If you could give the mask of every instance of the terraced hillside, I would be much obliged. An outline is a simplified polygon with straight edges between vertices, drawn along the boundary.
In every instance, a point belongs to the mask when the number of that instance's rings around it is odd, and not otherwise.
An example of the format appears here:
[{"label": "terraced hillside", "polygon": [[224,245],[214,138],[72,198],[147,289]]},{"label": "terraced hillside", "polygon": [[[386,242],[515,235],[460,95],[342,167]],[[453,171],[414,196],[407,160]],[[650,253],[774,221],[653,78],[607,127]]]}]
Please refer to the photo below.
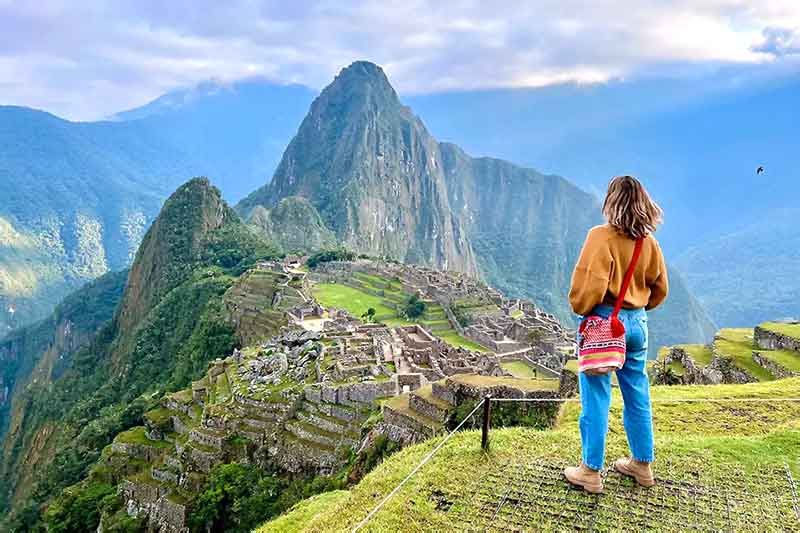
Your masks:
[{"label": "terraced hillside", "polygon": [[361,317],[370,307],[376,310],[375,320],[393,326],[420,323],[438,337],[455,347],[462,347],[475,351],[486,351],[486,348],[461,336],[454,328],[441,305],[433,300],[425,300],[425,310],[422,317],[413,321],[402,317],[399,310],[412,295],[403,290],[402,284],[398,281],[362,272],[354,272],[351,277],[338,283],[323,283],[315,284],[312,291],[313,296],[324,306],[344,309],[354,316]]},{"label": "terraced hillside", "polygon": [[[646,490],[610,470],[605,471],[606,494],[594,495],[569,488],[560,469],[579,460],[578,404],[566,404],[556,428],[548,431],[514,428],[492,431],[488,454],[480,450],[480,431],[459,432],[378,511],[361,531],[390,531],[479,530],[483,531],[593,529],[598,530],[723,531],[790,531],[798,528],[797,496],[791,488],[800,475],[800,411],[797,404],[777,400],[800,397],[800,377],[760,383],[713,386],[653,387],[657,458],[655,488]],[[387,460],[352,489],[322,495],[302,503],[287,514],[263,526],[258,533],[285,531],[350,531],[442,441],[440,437],[406,449]],[[621,421],[621,396],[614,391],[608,460],[628,453]],[[675,398],[700,400],[694,403],[675,403]],[[748,403],[749,397],[763,400]]]},{"label": "terraced hillside", "polygon": [[[196,499],[217,467],[228,463],[255,464],[265,471],[289,472],[301,479],[314,473],[342,477],[347,468],[358,468],[358,458],[386,436],[402,444],[441,434],[462,405],[468,408],[490,391],[523,397],[558,398],[562,390],[558,379],[542,380],[470,375],[456,375],[395,396],[397,383],[380,376],[365,382],[358,376],[344,377],[328,352],[338,350],[338,342],[319,333],[294,330],[281,334],[260,346],[247,348],[212,363],[205,375],[188,388],[165,396],[158,407],[143,414],[144,425],[121,432],[103,452],[101,459],[84,481],[64,493],[85,494],[98,490],[118,491],[118,501],[103,510],[101,526],[113,530],[133,521],[137,527],[163,531],[185,531],[191,524],[193,508],[203,504]],[[545,425],[554,421],[554,403],[546,409]]]},{"label": "terraced hillside", "polygon": [[267,268],[257,268],[244,273],[224,295],[224,304],[228,314],[228,319],[233,325],[243,345],[249,345],[277,334],[282,326],[288,325],[285,312],[295,306],[304,303],[307,297],[297,285],[297,282],[281,271]]},{"label": "terraced hillside", "polygon": [[[345,389],[332,389],[324,393],[319,387],[316,360],[324,349],[313,333],[288,333],[265,348],[251,347],[212,364],[203,378],[192,383],[191,387],[165,396],[159,407],[144,413],[144,425],[119,434],[103,452],[102,458],[78,490],[99,486],[117,486],[122,502],[114,512],[103,515],[104,527],[118,526],[129,520],[128,513],[139,517],[139,527],[147,526],[162,531],[181,531],[188,526],[190,504],[215,466],[231,462],[256,463],[266,470],[278,468],[303,476],[310,472],[330,473],[342,467],[361,437],[361,426],[377,407],[370,398],[358,399],[348,397]],[[253,378],[254,371],[274,361],[276,371],[284,360],[288,372],[269,372],[270,379]]]},{"label": "terraced hillside", "polygon": [[658,377],[668,368],[670,375],[680,382],[693,384],[740,383],[758,381],[769,381],[779,378],[800,375],[800,328],[795,324],[768,322],[753,329],[747,328],[723,328],[716,335],[712,345],[679,345],[668,348],[662,348],[659,353],[659,362],[652,365]]}]

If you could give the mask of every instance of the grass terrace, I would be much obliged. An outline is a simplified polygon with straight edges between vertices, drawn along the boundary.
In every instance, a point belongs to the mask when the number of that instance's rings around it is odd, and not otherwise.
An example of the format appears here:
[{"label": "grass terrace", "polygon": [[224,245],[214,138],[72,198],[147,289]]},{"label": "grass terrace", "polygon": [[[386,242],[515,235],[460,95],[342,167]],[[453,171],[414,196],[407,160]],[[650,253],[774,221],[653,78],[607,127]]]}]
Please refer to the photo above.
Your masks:
[{"label": "grass terrace", "polygon": [[520,378],[534,378],[538,375],[533,367],[524,361],[507,361],[500,364],[502,368],[510,373],[515,377]]},{"label": "grass terrace", "polygon": [[490,387],[494,386],[505,385],[529,392],[544,391],[558,391],[560,383],[558,379],[523,379],[498,376],[486,376],[471,374],[458,374],[445,379],[456,382],[477,387]]},{"label": "grass terrace", "polygon": [[115,441],[128,444],[135,444],[159,448],[171,448],[173,444],[163,441],[154,441],[147,438],[144,426],[138,426],[118,434],[115,438]]},{"label": "grass terrace", "polygon": [[[571,489],[561,475],[562,467],[579,462],[578,405],[568,403],[554,430],[540,431],[524,427],[492,430],[488,454],[480,450],[480,431],[459,432],[379,510],[362,531],[537,530],[640,530],[683,531],[693,528],[712,531],[789,531],[797,528],[793,497],[784,464],[796,480],[800,475],[800,414],[796,405],[776,403],[660,403],[668,399],[779,398],[800,396],[800,378],[743,385],[653,387],[657,459],[655,469],[658,485],[648,491],[612,471],[606,475],[606,493],[598,496]],[[390,457],[348,492],[337,491],[300,503],[286,515],[261,527],[259,533],[278,531],[350,531],[441,442],[441,436],[403,450]],[[627,455],[627,444],[621,424],[621,397],[614,391],[607,460]]]},{"label": "grass terrace", "polygon": [[800,353],[788,350],[777,350],[771,351],[758,349],[758,352],[763,356],[790,371],[795,372],[800,372]]},{"label": "grass terrace", "polygon": [[377,319],[389,325],[406,325],[411,323],[399,317],[396,310],[384,304],[385,299],[342,284],[316,284],[312,290],[313,297],[323,306],[344,309],[357,318],[362,316],[370,307],[375,309]]},{"label": "grass terrace", "polygon": [[683,344],[676,347],[683,348],[694,360],[697,365],[701,367],[709,365],[712,360],[712,351],[709,345],[698,344]]},{"label": "grass terrace", "polygon": [[719,331],[714,341],[714,347],[720,355],[731,358],[734,362],[736,366],[746,371],[760,381],[769,381],[775,379],[773,375],[754,361],[752,357],[752,352],[756,348],[753,341],[753,330],[746,328],[724,328]]},{"label": "grass terrace", "polygon": [[[385,290],[386,297],[380,297],[358,289],[342,284],[317,284],[312,289],[313,296],[324,307],[340,308],[345,310],[355,317],[359,318],[370,308],[375,308],[377,320],[391,326],[409,325],[417,322],[429,329],[432,333],[452,346],[464,348],[468,350],[486,352],[486,348],[459,335],[457,331],[453,329],[440,305],[432,302],[426,302],[426,312],[420,320],[410,321],[399,316],[397,310],[385,304],[386,299],[400,304],[410,296],[401,291],[399,282],[388,280],[359,272],[353,274],[359,281],[375,290]],[[398,286],[396,292],[381,288],[385,285]]]},{"label": "grass terrace", "polygon": [[800,339],[800,324],[792,324],[776,322],[766,322],[760,325],[761,328],[769,331],[790,337]]}]

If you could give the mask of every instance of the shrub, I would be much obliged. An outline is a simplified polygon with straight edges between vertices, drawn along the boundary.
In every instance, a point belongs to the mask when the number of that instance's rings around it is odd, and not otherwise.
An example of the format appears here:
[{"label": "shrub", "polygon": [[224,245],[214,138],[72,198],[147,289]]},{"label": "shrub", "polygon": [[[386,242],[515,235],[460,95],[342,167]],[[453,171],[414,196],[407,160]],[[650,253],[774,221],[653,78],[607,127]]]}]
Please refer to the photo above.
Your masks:
[{"label": "shrub", "polygon": [[412,320],[417,318],[423,315],[426,309],[426,304],[415,294],[408,298],[400,310],[400,313],[406,318]]}]

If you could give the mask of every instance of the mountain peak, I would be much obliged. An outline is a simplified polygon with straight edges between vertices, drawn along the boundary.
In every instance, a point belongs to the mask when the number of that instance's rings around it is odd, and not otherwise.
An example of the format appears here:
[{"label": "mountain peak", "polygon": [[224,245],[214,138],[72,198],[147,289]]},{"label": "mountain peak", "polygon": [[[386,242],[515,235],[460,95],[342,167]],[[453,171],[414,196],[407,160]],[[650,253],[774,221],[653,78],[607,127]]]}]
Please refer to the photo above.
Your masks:
[{"label": "mountain peak", "polygon": [[335,79],[334,83],[338,80],[356,80],[361,79],[381,81],[389,85],[388,79],[382,68],[378,65],[369,61],[363,60],[352,62],[349,66],[343,68]]},{"label": "mountain peak", "polygon": [[387,76],[381,67],[368,61],[356,61],[341,70],[334,80],[321,92],[320,101],[328,104],[332,103],[343,104],[350,108],[361,105],[374,106],[383,106],[387,105],[396,106],[400,105],[399,99]]},{"label": "mountain peak", "polygon": [[132,329],[140,317],[146,314],[161,297],[184,280],[187,274],[199,259],[212,234],[226,225],[241,223],[236,215],[223,200],[219,191],[206,177],[197,177],[190,180],[178,188],[165,202],[160,213],[147,232],[140,246],[130,271],[127,288],[120,310],[120,324],[123,329]]}]

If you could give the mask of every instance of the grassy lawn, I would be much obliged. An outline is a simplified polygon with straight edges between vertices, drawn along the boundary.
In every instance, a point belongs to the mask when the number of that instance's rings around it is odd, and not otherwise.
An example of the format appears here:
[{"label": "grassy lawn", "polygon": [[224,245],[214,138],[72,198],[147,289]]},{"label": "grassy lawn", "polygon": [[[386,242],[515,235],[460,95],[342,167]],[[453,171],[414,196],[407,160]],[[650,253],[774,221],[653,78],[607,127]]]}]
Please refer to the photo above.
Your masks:
[{"label": "grassy lawn", "polygon": [[121,443],[136,444],[160,448],[168,448],[172,447],[172,444],[164,441],[153,441],[146,437],[144,426],[138,426],[118,434],[114,440]]},{"label": "grassy lawn", "polygon": [[791,324],[772,322],[767,322],[760,325],[761,328],[790,337],[800,339],[800,324]]},{"label": "grassy lawn", "polygon": [[[638,519],[650,525],[659,524],[662,531],[685,531],[689,509],[697,495],[679,492],[675,487],[683,483],[716,493],[723,490],[741,497],[733,514],[723,506],[703,507],[708,514],[702,520],[715,520],[716,528],[752,531],[792,530],[797,527],[790,490],[783,468],[786,463],[796,479],[800,474],[800,416],[796,405],[756,403],[727,404],[704,402],[693,404],[654,403],[657,459],[655,470],[659,484],[649,491],[636,487],[630,480],[609,472],[606,494],[597,496],[570,489],[559,473],[562,466],[579,462],[578,405],[569,403],[556,428],[545,432],[522,427],[492,430],[489,453],[481,452],[479,431],[459,432],[391,498],[362,531],[408,531],[493,530],[477,520],[491,518],[501,495],[513,487],[506,479],[518,472],[546,471],[554,482],[527,485],[526,511],[520,515],[527,525],[526,530],[573,530],[585,512],[593,512],[595,530],[646,530],[630,525],[631,516],[619,512],[619,508],[636,509]],[[344,495],[337,493],[322,501],[312,499],[262,528],[259,532],[295,530],[300,531],[350,531],[441,442],[441,436],[403,450],[390,457]],[[663,400],[678,398],[787,397],[800,395],[800,379],[743,385],[652,387],[654,399]],[[627,444],[621,425],[621,397],[614,391],[607,460],[627,455]],[[490,475],[492,483],[485,498],[494,498],[484,510],[474,494]],[[553,470],[543,470],[539,465],[551,465]],[[551,502],[550,513],[541,510]],[[655,507],[645,502],[656,500]],[[676,484],[661,483],[672,479]]]},{"label": "grassy lawn", "polygon": [[537,375],[534,369],[530,365],[523,361],[510,361],[506,362],[502,362],[500,366],[515,377],[522,378],[535,378]]},{"label": "grassy lawn", "polygon": [[484,347],[472,341],[461,336],[454,330],[448,330],[446,331],[436,331],[434,334],[452,346],[465,348],[472,351],[483,352],[489,351]]},{"label": "grassy lawn", "polygon": [[[332,307],[344,309],[354,316],[358,318],[371,307],[376,310],[376,318],[389,326],[395,326],[408,325],[414,323],[398,316],[397,311],[381,303],[385,298],[378,297],[348,286],[337,284],[318,284],[313,287],[312,294],[324,307]],[[476,343],[459,335],[453,328],[432,331],[434,335],[440,338],[452,346],[465,348],[474,351],[484,352],[488,350]],[[439,312],[444,313],[440,306],[436,305],[429,309],[434,316],[438,316]],[[427,321],[423,319],[418,321],[424,325],[436,323],[442,326],[441,319]]]},{"label": "grassy lawn", "polygon": [[732,358],[736,366],[745,370],[760,381],[769,381],[775,379],[773,375],[754,361],[752,357],[752,353],[755,348],[753,341],[753,330],[746,328],[724,328],[719,331],[718,337],[714,342],[715,347],[720,354]]},{"label": "grassy lawn", "polygon": [[331,307],[343,309],[358,318],[370,308],[375,308],[377,316],[386,317],[383,321],[394,320],[404,324],[410,323],[398,318],[395,310],[381,303],[383,299],[345,285],[335,284],[318,284],[313,287],[312,294],[323,307]]},{"label": "grassy lawn", "polygon": [[486,387],[507,386],[530,392],[537,391],[557,391],[559,388],[559,379],[540,379],[520,378],[497,376],[486,376],[471,374],[458,374],[446,378],[447,380],[477,387]]},{"label": "grassy lawn", "polygon": [[264,531],[301,531],[308,527],[314,518],[323,513],[346,498],[349,493],[343,490],[337,490],[323,493],[304,500],[298,503],[286,514],[270,523],[269,529],[263,528],[259,528],[255,533],[260,533]]}]

